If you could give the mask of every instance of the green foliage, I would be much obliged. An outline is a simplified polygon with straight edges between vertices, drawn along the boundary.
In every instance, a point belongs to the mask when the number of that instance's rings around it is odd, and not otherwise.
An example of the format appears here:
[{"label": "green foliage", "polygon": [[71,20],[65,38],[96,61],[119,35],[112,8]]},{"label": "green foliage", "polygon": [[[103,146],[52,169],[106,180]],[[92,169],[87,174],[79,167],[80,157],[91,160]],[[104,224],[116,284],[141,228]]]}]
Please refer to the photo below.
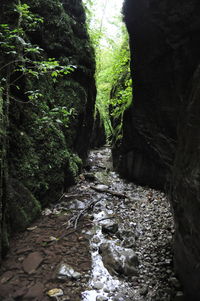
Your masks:
[{"label": "green foliage", "polygon": [[[9,72],[12,77],[16,74],[20,74],[17,79],[11,82],[10,77],[6,81],[4,77],[0,81],[0,90],[5,91],[4,82],[6,82],[6,86],[12,86],[15,84],[16,89],[21,89],[17,85],[18,80],[25,76],[28,77],[35,77],[38,79],[47,74],[48,74],[52,77],[54,84],[59,77],[68,75],[76,69],[76,66],[72,65],[61,65],[59,60],[57,60],[54,58],[48,58],[48,60],[41,60],[41,55],[44,50],[37,45],[34,45],[26,40],[26,34],[30,31],[34,31],[39,24],[44,22],[43,18],[39,17],[32,13],[31,13],[29,5],[23,3],[23,6],[20,2],[15,7],[14,11],[18,12],[18,21],[16,26],[12,30],[8,24],[0,24],[0,49],[3,54],[7,56],[6,58],[9,62],[0,67],[0,71],[9,67]],[[40,91],[36,90],[37,91],[26,91],[25,94],[27,94],[29,100],[33,101],[33,100],[43,96]],[[33,55],[37,56],[38,60],[33,60]],[[16,100],[12,96],[11,99]]]},{"label": "green foliage", "polygon": [[132,100],[132,82],[130,74],[130,56],[128,40],[128,35],[121,19],[121,15],[115,15],[115,17],[110,20],[109,24],[115,27],[116,34],[113,36],[107,33],[104,24],[105,12],[108,1],[105,0],[102,6],[102,11],[100,15],[96,17],[92,17],[92,13],[94,12],[97,5],[96,0],[84,1],[87,9],[88,23],[90,35],[95,48],[97,67],[96,75],[97,89],[97,93],[96,110],[98,110],[103,121],[107,136],[107,140],[115,144],[122,138],[122,131],[123,113],[130,104]]},{"label": "green foliage", "polygon": [[82,165],[82,161],[79,156],[83,158],[88,148],[89,142],[88,128],[92,123],[92,117],[95,94],[94,74],[95,68],[94,54],[87,33],[85,23],[85,15],[80,1],[60,0],[4,0],[0,13],[0,55],[0,133],[1,137],[0,158],[1,180],[4,184],[3,191],[3,221],[1,220],[3,231],[1,232],[4,251],[9,247],[9,233],[16,229],[21,230],[25,229],[32,220],[38,216],[42,207],[53,201],[57,201],[65,190],[74,183]]},{"label": "green foliage", "polygon": [[[59,1],[49,1],[43,0],[37,1],[27,0],[28,4],[19,2],[12,9],[12,13],[15,12],[15,17],[10,24],[0,24],[0,51],[5,60],[0,60],[0,71],[1,75],[0,90],[4,99],[10,102],[9,106],[10,122],[9,127],[10,135],[9,152],[12,153],[15,148],[15,155],[12,159],[10,168],[14,178],[20,179],[31,191],[35,191],[37,197],[41,200],[40,191],[55,190],[55,192],[61,191],[64,184],[64,169],[74,179],[81,167],[81,159],[72,150],[78,124],[78,114],[82,113],[88,100],[87,92],[84,86],[71,78],[71,73],[76,70],[78,65],[82,75],[86,78],[92,75],[92,53],[83,24],[76,23],[74,17],[66,13]],[[35,44],[30,36],[34,33],[38,35],[41,31],[46,35],[43,45],[47,42],[49,50],[53,51],[59,57],[51,58],[39,44]],[[58,53],[57,46],[67,53],[74,53],[77,48],[77,53],[69,58]],[[86,51],[84,55],[78,54],[84,45]],[[23,120],[23,124],[15,128],[18,121]],[[73,31],[74,25],[78,31],[77,37]],[[38,16],[37,11],[41,11],[44,16]],[[65,37],[70,40],[70,44],[64,41]],[[53,178],[55,187],[50,187]],[[55,13],[51,19],[52,10]],[[87,56],[87,62],[82,61]],[[84,34],[79,39],[79,35]],[[54,198],[52,194],[50,199]],[[87,63],[90,59],[90,64]]]}]

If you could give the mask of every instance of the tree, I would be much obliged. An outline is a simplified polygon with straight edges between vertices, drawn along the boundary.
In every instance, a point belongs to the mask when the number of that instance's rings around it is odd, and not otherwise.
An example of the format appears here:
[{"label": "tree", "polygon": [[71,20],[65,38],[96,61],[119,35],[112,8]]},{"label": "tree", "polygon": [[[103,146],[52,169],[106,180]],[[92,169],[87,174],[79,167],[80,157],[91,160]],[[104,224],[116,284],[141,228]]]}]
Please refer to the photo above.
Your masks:
[{"label": "tree", "polygon": [[128,40],[128,36],[120,14],[116,15],[116,11],[114,17],[109,20],[110,25],[114,26],[114,34],[107,30],[105,27],[106,20],[104,19],[106,14],[106,8],[108,4],[107,0],[104,1],[101,9],[101,13],[92,15],[92,12],[95,12],[95,7],[97,4],[96,0],[85,2],[86,6],[87,4],[88,25],[90,29],[90,35],[95,48],[97,67],[96,75],[97,93],[96,110],[98,110],[103,121],[107,136],[107,139],[113,143],[116,143],[122,136],[122,121],[124,112],[131,102],[132,98],[132,83],[130,73],[130,56]]}]

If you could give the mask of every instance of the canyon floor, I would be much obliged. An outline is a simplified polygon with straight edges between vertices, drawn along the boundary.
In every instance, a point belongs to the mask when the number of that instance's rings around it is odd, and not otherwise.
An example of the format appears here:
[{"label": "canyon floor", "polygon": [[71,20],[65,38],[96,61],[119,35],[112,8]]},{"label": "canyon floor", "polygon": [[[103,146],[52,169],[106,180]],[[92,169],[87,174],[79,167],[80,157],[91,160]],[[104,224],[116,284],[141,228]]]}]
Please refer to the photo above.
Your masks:
[{"label": "canyon floor", "polygon": [[41,217],[32,224],[25,232],[16,234],[11,240],[10,249],[0,269],[0,300],[4,301],[23,300],[31,300],[88,301],[179,301],[183,300],[183,294],[174,270],[173,259],[173,242],[174,228],[173,219],[169,203],[164,193],[147,187],[142,187],[121,179],[112,167],[111,152],[107,146],[97,150],[91,151],[86,165],[75,186],[71,187],[68,192],[61,195],[59,200],[43,210]]}]

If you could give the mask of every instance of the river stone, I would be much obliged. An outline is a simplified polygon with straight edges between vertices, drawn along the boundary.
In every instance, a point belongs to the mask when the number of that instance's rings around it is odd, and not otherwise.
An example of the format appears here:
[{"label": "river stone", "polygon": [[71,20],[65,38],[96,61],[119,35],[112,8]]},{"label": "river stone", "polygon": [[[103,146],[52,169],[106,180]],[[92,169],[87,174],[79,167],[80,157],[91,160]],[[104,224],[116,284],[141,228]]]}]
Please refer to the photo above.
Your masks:
[{"label": "river stone", "polygon": [[138,274],[138,269],[137,271],[138,263],[138,258],[134,251],[131,249],[124,248],[120,246],[115,245],[112,241],[108,243],[104,243],[100,245],[99,252],[101,254],[104,266],[107,268],[108,272],[112,275],[116,275],[116,274],[120,275],[129,276],[137,276]]},{"label": "river stone", "polygon": [[25,259],[23,262],[23,268],[26,273],[31,274],[35,272],[35,271],[39,266],[43,260],[43,259],[42,255],[38,252],[34,252],[30,254],[29,254]]},{"label": "river stone", "polygon": [[103,191],[108,189],[109,187],[107,185],[101,184],[99,184],[94,187],[97,189]]},{"label": "river stone", "polygon": [[106,234],[115,234],[118,230],[118,224],[116,223],[111,222],[107,223],[103,225],[102,226],[102,232]]},{"label": "river stone", "polygon": [[100,295],[96,297],[96,301],[107,301],[108,299],[108,297],[104,296],[100,296]]},{"label": "river stone", "polygon": [[67,278],[78,279],[82,276],[81,275],[80,273],[75,271],[71,266],[65,263],[61,263],[58,268],[57,274],[57,278],[62,280]]},{"label": "river stone", "polygon": [[96,282],[93,284],[93,288],[99,290],[103,288],[103,283],[101,282]]}]

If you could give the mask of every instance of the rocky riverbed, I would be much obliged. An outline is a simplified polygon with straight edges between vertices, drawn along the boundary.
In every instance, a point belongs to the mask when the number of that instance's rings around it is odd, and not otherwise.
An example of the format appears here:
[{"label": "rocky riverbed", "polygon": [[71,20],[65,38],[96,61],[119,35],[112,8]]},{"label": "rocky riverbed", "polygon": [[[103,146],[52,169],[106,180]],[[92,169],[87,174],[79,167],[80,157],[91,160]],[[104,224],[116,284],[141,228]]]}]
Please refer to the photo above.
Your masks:
[{"label": "rocky riverbed", "polygon": [[11,243],[11,249],[0,270],[0,300],[47,300],[52,299],[62,301],[67,300],[76,301],[130,301],[183,301],[183,294],[173,269],[173,239],[174,229],[173,220],[169,204],[164,193],[148,188],[141,187],[123,180],[112,170],[112,166],[110,149],[105,147],[91,152],[85,170],[80,176],[78,183],[66,193],[53,205],[43,211],[43,216],[30,227],[25,233],[21,233],[14,237]]}]

